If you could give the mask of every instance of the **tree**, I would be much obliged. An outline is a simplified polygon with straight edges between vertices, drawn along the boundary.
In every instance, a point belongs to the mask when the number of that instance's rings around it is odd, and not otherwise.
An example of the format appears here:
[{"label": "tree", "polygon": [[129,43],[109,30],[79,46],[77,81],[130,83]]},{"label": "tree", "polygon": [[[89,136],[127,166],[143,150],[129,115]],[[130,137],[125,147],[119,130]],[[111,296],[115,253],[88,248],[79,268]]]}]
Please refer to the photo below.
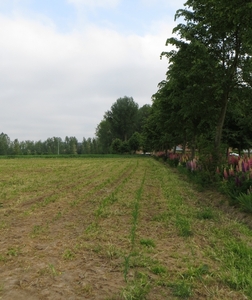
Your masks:
[{"label": "tree", "polygon": [[240,154],[243,149],[250,149],[252,146],[252,117],[251,119],[252,112],[251,103],[252,94],[252,90],[247,87],[243,87],[242,89],[238,89],[235,94],[231,95],[237,100],[232,107],[228,107],[226,119],[224,124],[223,135],[224,140],[228,146],[233,148],[237,148]]},{"label": "tree", "polygon": [[97,140],[100,146],[100,149],[101,153],[110,153],[110,147],[112,143],[113,139],[111,130],[111,126],[109,120],[103,119],[98,125],[96,129],[96,133]]},{"label": "tree", "polygon": [[111,106],[111,110],[105,113],[104,119],[109,122],[113,138],[118,138],[124,141],[128,140],[128,139],[134,132],[136,128],[137,119],[138,113],[138,104],[134,102],[133,98],[125,96],[125,97],[119,99]]},{"label": "tree", "polygon": [[15,139],[13,142],[13,154],[15,155],[19,155],[20,153],[20,148],[18,139]]},{"label": "tree", "polygon": [[93,143],[91,138],[89,138],[87,139],[88,149],[89,149],[88,152],[90,154],[94,153],[93,152]]},{"label": "tree", "polygon": [[170,149],[183,141],[185,128],[187,124],[183,119],[179,113],[180,107],[174,100],[174,92],[170,85],[168,81],[163,81],[158,85],[159,89],[157,93],[152,96],[153,103],[150,114],[145,124],[143,133],[145,149],[150,148],[147,150],[164,150],[167,152],[168,149]]},{"label": "tree", "polygon": [[91,153],[96,154],[100,153],[99,152],[99,144],[96,138],[92,138],[93,152]]},{"label": "tree", "polygon": [[139,150],[142,144],[142,138],[140,133],[136,132],[130,137],[129,142],[128,140],[130,150],[134,152],[134,153],[138,150]]},{"label": "tree", "polygon": [[[162,111],[166,112],[166,117],[163,117],[166,129],[172,132],[173,139],[176,144],[181,143],[185,146],[188,142],[192,151],[192,158],[194,158],[198,137],[203,134],[208,135],[213,130],[216,113],[216,109],[214,105],[205,105],[209,102],[213,102],[213,93],[210,82],[212,78],[211,73],[213,62],[209,60],[203,47],[194,43],[181,43],[176,41],[173,43],[179,43],[179,48],[177,52],[172,51],[168,53],[163,54],[169,56],[170,65],[167,74],[167,80],[160,83],[158,93],[154,95],[155,102],[159,100]],[[210,84],[205,85],[205,81]]]},{"label": "tree", "polygon": [[9,136],[6,134],[2,132],[0,135],[0,155],[7,155],[9,151],[11,141],[10,140]]},{"label": "tree", "polygon": [[117,138],[115,139],[114,139],[111,146],[113,153],[121,153],[122,145],[123,143],[121,139]]},{"label": "tree", "polygon": [[[220,1],[216,0],[188,0],[185,5],[188,8],[178,10],[176,14],[176,18],[183,17],[185,22],[178,25],[173,29],[179,38],[171,38],[167,40],[167,45],[170,44],[178,48],[162,55],[166,55],[171,63],[167,75],[167,80],[173,83],[174,75],[179,80],[179,71],[183,69],[183,65],[188,66],[188,76],[181,76],[181,83],[184,85],[179,96],[184,101],[188,100],[192,106],[182,104],[181,111],[185,115],[187,106],[191,118],[192,107],[196,108],[195,114],[202,112],[202,119],[209,119],[205,113],[209,108],[212,119],[210,123],[210,130],[214,130],[213,135],[214,145],[216,154],[220,152],[220,148],[224,123],[228,106],[232,106],[234,99],[231,95],[238,86],[247,85],[251,80],[252,31],[251,27],[252,11],[252,4],[250,0],[224,0]],[[182,54],[189,54],[189,57]],[[197,109],[197,106],[204,109]],[[186,79],[185,83],[182,78]]]},{"label": "tree", "polygon": [[136,125],[137,132],[141,133],[143,132],[143,128],[145,123],[147,119],[150,114],[151,110],[151,106],[148,104],[146,104],[139,108],[138,112],[137,121],[137,127]]},{"label": "tree", "polygon": [[73,155],[77,154],[78,142],[77,138],[75,137],[70,137],[66,136],[65,139],[65,153],[68,154],[75,154]]},{"label": "tree", "polygon": [[31,155],[35,154],[35,145],[34,141],[28,140],[20,142],[20,145],[21,153],[27,155]]},{"label": "tree", "polygon": [[86,138],[83,138],[82,145],[82,153],[85,154],[89,154],[88,140],[87,142]]},{"label": "tree", "polygon": [[46,144],[46,142],[42,142],[41,140],[37,141],[36,140],[34,147],[35,148],[35,152],[37,155],[41,155],[47,153]]},{"label": "tree", "polygon": [[125,154],[129,153],[130,151],[129,141],[123,141],[120,148],[120,153]]}]

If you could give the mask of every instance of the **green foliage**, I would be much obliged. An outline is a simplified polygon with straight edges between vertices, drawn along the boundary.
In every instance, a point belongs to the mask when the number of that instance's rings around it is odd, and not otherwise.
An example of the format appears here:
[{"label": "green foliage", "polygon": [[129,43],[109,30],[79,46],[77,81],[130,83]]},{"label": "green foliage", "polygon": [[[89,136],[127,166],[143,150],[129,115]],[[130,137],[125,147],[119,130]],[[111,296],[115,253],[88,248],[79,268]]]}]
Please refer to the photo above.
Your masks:
[{"label": "green foliage", "polygon": [[151,272],[157,275],[166,273],[167,272],[166,268],[160,265],[156,265],[152,267],[151,268]]},{"label": "green foliage", "polygon": [[138,278],[128,283],[128,284],[125,289],[121,292],[121,295],[124,300],[143,300],[147,299],[147,296],[150,290],[151,286],[146,276],[141,276],[141,278]]},{"label": "green foliage", "polygon": [[[200,160],[204,173],[205,181],[214,179],[213,175],[221,157],[222,152],[221,145],[224,127],[225,141],[238,146],[240,150],[242,146],[251,147],[251,118],[244,117],[250,115],[251,107],[249,100],[252,95],[251,73],[252,69],[252,36],[250,20],[251,16],[250,0],[243,1],[242,4],[236,1],[220,1],[190,0],[185,3],[185,8],[177,11],[175,19],[183,18],[183,22],[177,25],[174,29],[176,36],[167,39],[166,45],[173,46],[171,51],[162,53],[161,56],[166,56],[169,61],[169,67],[165,79],[158,85],[159,89],[153,96],[153,105],[145,126],[145,138],[152,143],[153,149],[160,150],[170,149],[174,146],[180,144],[187,144],[191,150],[193,159],[197,147],[202,151],[199,140],[203,137],[214,149],[204,148],[208,152],[203,154]],[[228,113],[229,122],[225,122]]]},{"label": "green foliage", "polygon": [[146,247],[150,247],[155,248],[156,247],[155,242],[151,239],[141,239],[140,242],[140,244],[146,246]]},{"label": "green foliage", "polygon": [[125,282],[127,282],[128,270],[129,272],[130,264],[130,260],[131,254],[128,254],[130,255],[124,257],[124,269],[123,274],[124,272],[124,278]]},{"label": "green foliage", "polygon": [[172,288],[173,295],[183,299],[190,298],[188,297],[192,296],[192,286],[191,284],[186,282],[187,281],[179,281],[168,285]]},{"label": "green foliage", "polygon": [[57,272],[53,264],[49,264],[49,269],[53,277],[56,276],[60,275],[59,274],[58,270]]},{"label": "green foliage", "polygon": [[[126,97],[117,99],[117,101],[112,105],[110,110],[105,113],[102,121],[98,125],[96,129],[96,136],[97,136],[100,149],[104,153],[110,153],[110,147],[115,139],[120,139],[123,143],[121,150],[122,153],[126,153],[132,151],[134,152],[140,148],[143,144],[141,134],[143,131],[144,125],[149,115],[151,109],[150,105],[145,105],[138,109],[138,104],[134,102],[133,98],[124,96]],[[145,149],[148,149],[147,143],[145,138]],[[129,140],[129,144],[125,143]]]},{"label": "green foliage", "polygon": [[225,280],[229,285],[231,287],[236,290],[242,289],[246,290],[247,294],[251,297],[252,296],[252,292],[251,288],[252,284],[251,268],[252,258],[252,250],[249,246],[242,242],[235,242],[231,239],[227,244],[228,251],[225,256],[225,261],[227,265]]},{"label": "green foliage", "polygon": [[210,207],[206,207],[201,210],[197,212],[197,218],[200,219],[206,220],[213,219],[214,219],[215,215],[212,208]]},{"label": "green foliage", "polygon": [[133,98],[125,96],[125,97],[117,99],[117,101],[112,105],[110,110],[105,113],[104,119],[108,121],[114,138],[118,138],[124,141],[128,140],[131,135],[132,135],[136,128],[137,117],[138,113],[138,104],[134,102]]},{"label": "green foliage", "polygon": [[245,212],[252,213],[252,190],[250,187],[250,191],[247,193],[241,193],[237,198],[237,203],[238,201],[240,208],[241,206],[241,210]]},{"label": "green foliage", "polygon": [[134,152],[134,153],[138,150],[139,150],[142,144],[142,139],[141,135],[137,132],[136,132],[130,137],[129,142],[129,146],[130,150]]},{"label": "green foliage", "polygon": [[179,231],[179,235],[184,237],[188,237],[192,235],[191,227],[190,222],[187,218],[179,214],[176,217],[176,226]]},{"label": "green foliage", "polygon": [[122,154],[126,154],[130,152],[130,148],[129,143],[128,141],[123,141],[121,145],[120,151]]},{"label": "green foliage", "polygon": [[96,138],[91,139],[91,138],[86,139],[84,138],[82,143],[79,143],[76,137],[70,137],[66,136],[64,142],[60,137],[56,137],[48,138],[44,141],[32,141],[28,140],[19,142],[16,138],[13,142],[8,138],[7,140],[7,135],[3,134],[5,139],[0,137],[0,155],[7,155],[11,157],[16,157],[20,155],[30,156],[31,155],[35,156],[40,155],[45,155],[49,156],[58,155],[68,155],[87,154],[91,154],[102,153],[102,149],[99,148],[99,144]]},{"label": "green foliage", "polygon": [[113,153],[121,153],[122,145],[122,140],[118,138],[114,139],[111,146]]},{"label": "green foliage", "polygon": [[15,257],[19,255],[20,253],[20,248],[18,247],[12,247],[8,249],[7,255],[10,256],[14,256]]},{"label": "green foliage", "polygon": [[252,184],[252,179],[246,179],[246,175],[240,172],[233,176],[229,176],[227,179],[220,181],[219,186],[220,191],[228,195],[229,197],[229,204],[231,205],[238,206],[240,203],[240,199],[242,204],[245,201],[241,200],[245,197],[241,196],[240,198],[240,195],[246,194],[250,188]]},{"label": "green foliage", "polygon": [[177,154],[169,154],[167,158],[167,160],[166,160],[170,167],[177,167],[179,164],[180,160],[180,156]]},{"label": "green foliage", "polygon": [[187,272],[186,272],[182,274],[183,278],[190,280],[198,279],[202,279],[202,276],[208,274],[209,274],[209,266],[205,264],[204,264],[197,267],[190,267]]},{"label": "green foliage", "polygon": [[0,135],[0,155],[7,155],[8,153],[8,152],[10,145],[10,139],[7,134],[6,134],[2,132]]},{"label": "green foliage", "polygon": [[72,250],[68,249],[66,249],[63,254],[63,258],[66,260],[73,260],[75,256],[74,252]]},{"label": "green foliage", "polygon": [[33,238],[37,237],[37,236],[45,231],[45,228],[41,225],[34,225],[32,229],[31,236]]},{"label": "green foliage", "polygon": [[202,136],[199,138],[198,145],[199,150],[198,153],[198,165],[199,163],[201,169],[204,173],[205,177],[208,177],[208,181],[210,182],[214,182],[216,178],[216,171],[217,167],[222,165],[226,163],[226,153],[227,145],[223,144],[219,145],[218,152],[216,149],[215,145],[213,145],[206,137]]},{"label": "green foliage", "polygon": [[98,125],[96,128],[96,136],[100,145],[100,149],[101,153],[110,153],[110,147],[113,140],[113,134],[112,136],[111,126],[109,120],[105,119],[103,119]]}]

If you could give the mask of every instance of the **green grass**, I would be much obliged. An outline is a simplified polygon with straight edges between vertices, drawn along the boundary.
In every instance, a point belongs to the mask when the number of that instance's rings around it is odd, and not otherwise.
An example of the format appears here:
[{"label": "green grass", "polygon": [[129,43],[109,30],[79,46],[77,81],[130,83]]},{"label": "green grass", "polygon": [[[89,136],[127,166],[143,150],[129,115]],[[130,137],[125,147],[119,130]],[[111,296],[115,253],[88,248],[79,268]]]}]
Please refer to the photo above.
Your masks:
[{"label": "green grass", "polygon": [[7,255],[7,256],[11,257],[15,257],[19,255],[20,253],[21,252],[19,247],[10,247],[12,248],[8,248]]},{"label": "green grass", "polygon": [[63,258],[66,260],[73,260],[75,257],[75,253],[70,249],[66,249],[63,254]]},{"label": "green grass", "polygon": [[197,217],[198,219],[207,220],[214,219],[216,214],[214,212],[212,208],[208,207],[205,207],[201,209],[197,212]]},{"label": "green grass", "polygon": [[149,281],[148,280],[147,276],[146,276],[143,274],[138,274],[137,278],[127,283],[127,285],[121,292],[122,299],[127,300],[144,300],[148,294],[150,290],[151,286]]},{"label": "green grass", "polygon": [[177,214],[176,218],[176,222],[175,224],[178,230],[178,234],[181,236],[186,237],[192,236],[193,234],[191,227],[190,220],[187,218],[181,215]]},{"label": "green grass", "polygon": [[155,242],[151,239],[141,239],[140,242],[141,245],[148,247],[155,248],[156,247]]},{"label": "green grass", "polygon": [[193,295],[193,291],[192,293],[193,288],[192,284],[186,282],[182,280],[181,280],[174,283],[169,284],[172,290],[172,294],[175,296],[176,296],[181,299],[187,299],[191,296]]}]

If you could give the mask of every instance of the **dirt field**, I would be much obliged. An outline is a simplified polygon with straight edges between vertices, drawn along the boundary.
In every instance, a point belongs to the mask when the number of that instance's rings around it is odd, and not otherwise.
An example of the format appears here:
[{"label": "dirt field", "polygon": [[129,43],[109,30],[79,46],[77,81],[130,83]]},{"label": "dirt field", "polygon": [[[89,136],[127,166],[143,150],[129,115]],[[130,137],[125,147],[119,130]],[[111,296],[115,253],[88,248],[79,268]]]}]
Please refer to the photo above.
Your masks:
[{"label": "dirt field", "polygon": [[[218,259],[218,249],[224,249],[221,238],[222,230],[235,231],[231,234],[243,239],[245,228],[242,232],[230,216],[211,208],[212,218],[199,218],[200,213],[204,211],[208,200],[202,198],[204,194],[196,191],[187,183],[182,181],[175,173],[151,158],[70,159],[0,159],[0,299],[9,300],[105,299],[236,299],[249,299],[242,290],[232,287],[225,278],[230,276],[224,265],[225,259]],[[252,238],[247,233],[245,241],[252,244]]]}]

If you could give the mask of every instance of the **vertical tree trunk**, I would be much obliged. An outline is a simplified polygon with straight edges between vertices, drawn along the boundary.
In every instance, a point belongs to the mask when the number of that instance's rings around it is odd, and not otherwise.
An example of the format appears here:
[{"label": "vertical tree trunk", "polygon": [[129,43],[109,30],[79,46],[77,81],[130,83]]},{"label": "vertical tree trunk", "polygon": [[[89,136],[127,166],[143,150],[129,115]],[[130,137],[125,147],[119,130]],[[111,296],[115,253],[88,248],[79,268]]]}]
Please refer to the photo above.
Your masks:
[{"label": "vertical tree trunk", "polygon": [[176,152],[176,146],[174,146],[173,150],[173,154],[177,153]]},{"label": "vertical tree trunk", "polygon": [[[215,150],[217,155],[221,154],[220,153],[220,148],[222,136],[223,127],[225,119],[227,108],[229,95],[232,88],[233,83],[234,84],[233,80],[237,69],[238,64],[241,45],[239,34],[240,32],[239,25],[236,29],[235,36],[235,47],[234,51],[235,53],[233,61],[226,76],[227,76],[226,80],[226,84],[225,86],[226,90],[223,96],[221,110],[219,118],[216,129],[215,142]],[[223,57],[223,66],[225,69],[225,57]]]},{"label": "vertical tree trunk", "polygon": [[215,145],[214,143],[216,154],[218,155],[220,151],[220,147],[221,143],[222,135],[223,128],[226,114],[228,101],[228,95],[226,92],[226,94],[224,97],[219,118],[216,129],[215,140]]},{"label": "vertical tree trunk", "polygon": [[185,154],[186,152],[186,143],[187,145],[186,133],[184,133],[184,135],[182,147],[182,154]]}]

